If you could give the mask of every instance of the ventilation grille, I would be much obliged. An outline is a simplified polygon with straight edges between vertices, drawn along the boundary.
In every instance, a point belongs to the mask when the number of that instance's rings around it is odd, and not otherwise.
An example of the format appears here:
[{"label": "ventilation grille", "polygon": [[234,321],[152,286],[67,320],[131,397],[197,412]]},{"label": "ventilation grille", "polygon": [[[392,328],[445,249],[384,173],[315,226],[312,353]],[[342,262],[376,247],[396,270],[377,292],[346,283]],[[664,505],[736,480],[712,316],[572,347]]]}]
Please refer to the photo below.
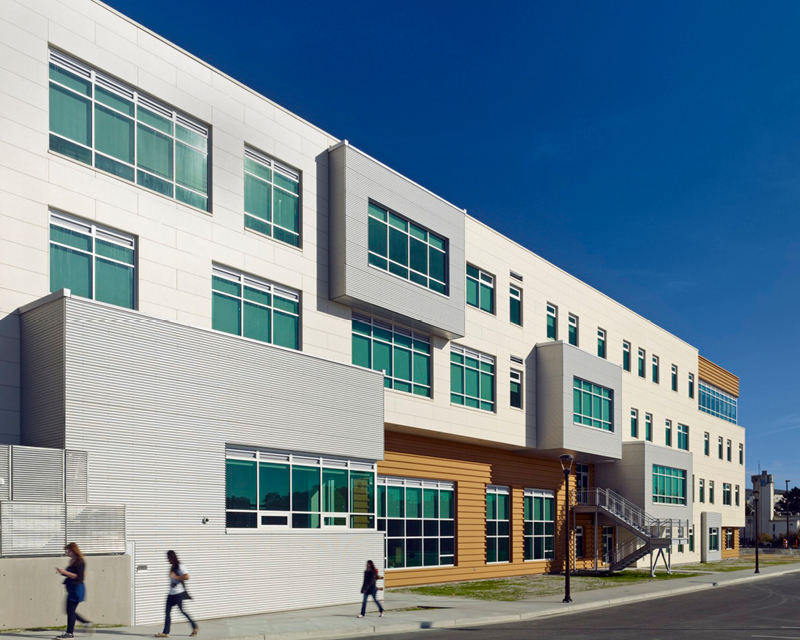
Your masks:
[{"label": "ventilation grille", "polygon": [[65,454],[66,474],[65,484],[66,494],[66,501],[72,503],[81,503],[88,502],[88,473],[87,469],[88,455],[86,451],[75,451],[67,450]]},{"label": "ventilation grille", "polygon": [[515,279],[521,282],[523,281],[523,276],[513,271],[510,271],[510,276]]},{"label": "ventilation grille", "polygon": [[10,445],[0,445],[0,500],[10,500],[10,494],[11,478],[10,475]]},{"label": "ventilation grille", "polygon": [[51,449],[35,447],[14,446],[12,461],[12,500],[17,501],[40,502],[64,502],[64,452],[60,449]]},{"label": "ventilation grille", "polygon": [[520,357],[515,356],[511,356],[510,358],[512,362],[514,362],[518,364],[523,364],[524,362],[522,358]]},{"label": "ventilation grille", "polygon": [[107,505],[73,504],[66,504],[66,539],[76,542],[83,552],[91,554],[125,553],[125,505]]},{"label": "ventilation grille", "polygon": [[65,504],[13,502],[0,502],[0,556],[40,556],[44,555],[61,556],[66,543],[65,530]]}]

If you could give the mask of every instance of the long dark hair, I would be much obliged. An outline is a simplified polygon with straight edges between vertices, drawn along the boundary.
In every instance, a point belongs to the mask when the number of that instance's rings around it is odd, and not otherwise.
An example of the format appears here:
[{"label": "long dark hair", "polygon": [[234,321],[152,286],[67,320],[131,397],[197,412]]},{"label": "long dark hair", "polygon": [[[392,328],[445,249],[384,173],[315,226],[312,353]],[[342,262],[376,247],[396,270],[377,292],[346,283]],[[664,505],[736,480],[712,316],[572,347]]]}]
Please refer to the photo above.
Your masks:
[{"label": "long dark hair", "polygon": [[172,549],[167,552],[167,558],[171,565],[171,571],[177,573],[178,569],[180,565],[179,560],[176,554]]},{"label": "long dark hair", "polygon": [[367,562],[367,566],[368,570],[371,570],[376,576],[378,575],[378,571],[374,564],[372,560],[368,560]]}]

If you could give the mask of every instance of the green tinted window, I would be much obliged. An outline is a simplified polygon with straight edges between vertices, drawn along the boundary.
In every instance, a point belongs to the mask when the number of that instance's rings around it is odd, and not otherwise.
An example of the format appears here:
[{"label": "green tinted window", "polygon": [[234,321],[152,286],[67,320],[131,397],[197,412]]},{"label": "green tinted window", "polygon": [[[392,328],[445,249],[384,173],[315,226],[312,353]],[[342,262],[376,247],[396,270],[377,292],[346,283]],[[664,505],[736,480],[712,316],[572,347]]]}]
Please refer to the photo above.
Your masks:
[{"label": "green tinted window", "polygon": [[245,154],[245,226],[251,229],[285,243],[294,246],[300,246],[300,207],[299,203],[300,185],[300,174],[290,170],[269,157],[254,150],[246,149]]},{"label": "green tinted window", "polygon": [[466,274],[466,298],[467,304],[481,309],[489,313],[494,313],[494,277],[487,273],[471,265],[467,265]]},{"label": "green tinted window", "polygon": [[451,346],[451,403],[457,404],[489,411],[495,411],[494,360],[491,356],[470,351],[458,346]]}]

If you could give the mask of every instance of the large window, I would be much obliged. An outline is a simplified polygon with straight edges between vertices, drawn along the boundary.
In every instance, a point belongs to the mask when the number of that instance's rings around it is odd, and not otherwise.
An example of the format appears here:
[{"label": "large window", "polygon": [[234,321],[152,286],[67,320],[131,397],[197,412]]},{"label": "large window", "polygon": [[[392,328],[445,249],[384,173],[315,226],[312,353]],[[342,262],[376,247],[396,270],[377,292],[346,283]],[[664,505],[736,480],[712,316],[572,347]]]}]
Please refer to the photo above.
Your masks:
[{"label": "large window", "polygon": [[613,394],[612,390],[594,384],[574,376],[573,387],[573,419],[575,423],[594,427],[613,432]]},{"label": "large window", "polygon": [[557,340],[557,307],[548,303],[546,306],[547,314],[547,321],[546,330],[547,338],[553,340]]},{"label": "large window", "polygon": [[522,409],[522,395],[523,391],[522,376],[522,372],[512,369],[510,372],[510,406],[514,408]]},{"label": "large window", "polygon": [[723,483],[723,505],[730,506],[732,505],[732,488],[731,484],[727,483]]},{"label": "large window", "polygon": [[314,456],[244,449],[228,448],[226,452],[226,528],[300,529],[340,528],[375,529],[375,464]]},{"label": "large window", "polygon": [[495,408],[495,362],[494,357],[451,344],[451,403],[493,412]]},{"label": "large window", "polygon": [[494,313],[494,300],[495,292],[493,276],[474,266],[466,264],[466,301],[468,305],[478,308],[489,313]]},{"label": "large window", "polygon": [[510,322],[518,326],[522,326],[522,290],[519,288],[512,285],[510,287],[510,297],[509,301],[510,307]]},{"label": "large window", "polygon": [[389,477],[379,477],[377,491],[378,530],[386,532],[386,569],[436,566],[450,566],[454,565],[455,533],[455,496],[454,483]]},{"label": "large window", "polygon": [[684,505],[687,503],[686,482],[686,470],[672,468],[659,465],[653,465],[653,503]]},{"label": "large window", "polygon": [[431,398],[431,344],[429,336],[398,327],[354,312],[352,318],[352,362],[357,365],[384,372],[384,387]]},{"label": "large window", "polygon": [[300,297],[299,292],[244,274],[225,268],[214,266],[212,272],[212,329],[294,349],[299,349],[300,318]]},{"label": "large window", "polygon": [[705,412],[732,423],[737,424],[737,411],[738,399],[735,397],[708,383],[703,380],[699,380],[699,410]]},{"label": "large window", "polygon": [[685,425],[678,424],[677,429],[677,445],[678,449],[689,451],[689,427]]},{"label": "large window", "polygon": [[208,128],[185,115],[59,52],[51,50],[49,70],[50,83],[49,148],[53,151],[202,210],[209,210]]},{"label": "large window", "polygon": [[300,173],[253,149],[245,148],[244,219],[245,227],[294,246],[300,246]]},{"label": "large window", "polygon": [[368,211],[368,234],[369,264],[439,293],[447,295],[447,240],[370,201]]},{"label": "large window", "polygon": [[75,295],[131,309],[135,307],[135,261],[136,242],[133,236],[59,213],[50,212],[50,292],[67,288]]},{"label": "large window", "polygon": [[486,549],[486,563],[505,562],[510,562],[510,496],[508,487],[492,486],[487,486],[486,507],[486,528],[487,532]]},{"label": "large window", "polygon": [[579,321],[578,317],[572,314],[568,314],[568,340],[569,344],[574,346],[578,346],[579,340]]},{"label": "large window", "polygon": [[605,330],[598,328],[597,335],[598,333],[597,350],[597,356],[606,359],[606,334]]},{"label": "large window", "polygon": [[524,560],[549,560],[554,558],[555,520],[555,501],[554,492],[544,490],[526,489],[524,496]]}]

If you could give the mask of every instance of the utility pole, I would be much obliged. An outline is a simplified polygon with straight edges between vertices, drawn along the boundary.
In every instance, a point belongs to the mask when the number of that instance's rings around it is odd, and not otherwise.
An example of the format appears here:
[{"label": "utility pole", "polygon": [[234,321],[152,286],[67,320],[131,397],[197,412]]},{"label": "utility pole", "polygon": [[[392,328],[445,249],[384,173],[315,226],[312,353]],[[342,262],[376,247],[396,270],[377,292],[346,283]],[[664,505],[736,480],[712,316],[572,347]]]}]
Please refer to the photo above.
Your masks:
[{"label": "utility pole", "polygon": [[787,548],[789,545],[789,507],[788,509],[789,501],[789,486],[790,480],[786,479],[786,492],[784,496],[786,520],[786,536]]}]

